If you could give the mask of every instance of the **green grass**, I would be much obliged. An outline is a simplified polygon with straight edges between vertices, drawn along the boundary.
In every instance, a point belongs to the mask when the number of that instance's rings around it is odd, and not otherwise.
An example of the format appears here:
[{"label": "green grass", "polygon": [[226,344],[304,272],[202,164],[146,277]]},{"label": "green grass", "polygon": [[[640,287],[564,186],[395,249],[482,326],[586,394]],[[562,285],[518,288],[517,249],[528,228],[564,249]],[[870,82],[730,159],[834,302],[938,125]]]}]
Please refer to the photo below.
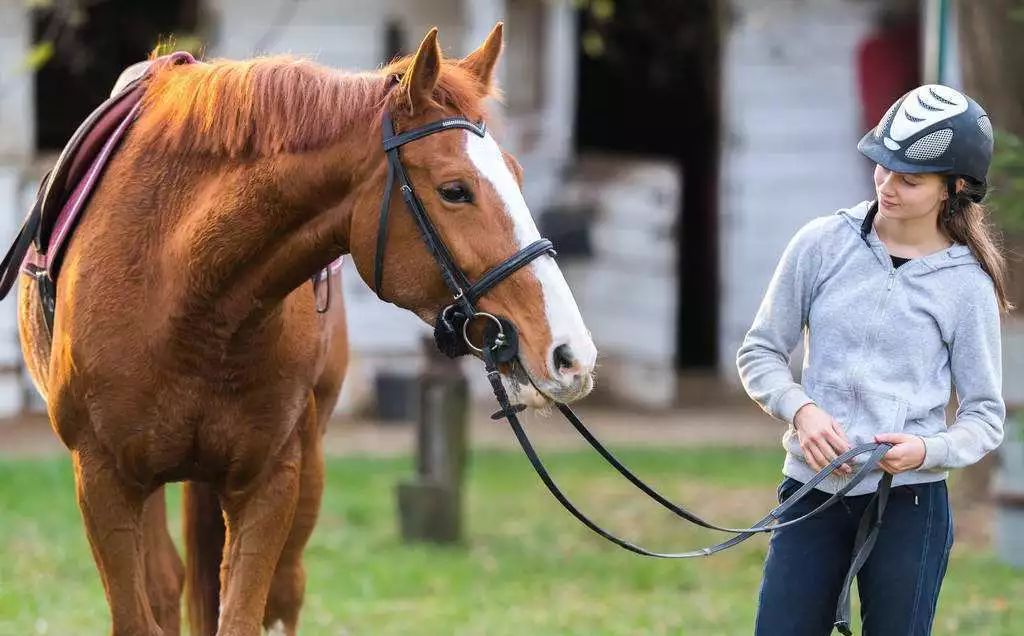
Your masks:
[{"label": "green grass", "polygon": [[[331,459],[322,516],[306,554],[309,583],[303,618],[304,635],[436,635],[750,634],[766,538],[757,538],[714,558],[679,562],[639,558],[593,536],[550,499],[520,453],[490,452],[474,454],[468,475],[466,543],[455,548],[402,544],[397,532],[394,486],[412,473],[407,460],[360,458]],[[75,505],[70,467],[66,460],[0,462],[0,634],[104,634],[110,625],[106,606]],[[660,449],[623,451],[626,461],[667,493],[729,523],[751,522],[772,505],[780,460],[775,451]],[[588,452],[552,454],[551,468],[568,492],[612,529],[652,548],[691,548],[713,542],[716,536],[688,528],[641,499]],[[1014,601],[1024,597],[1024,573],[999,565],[990,555],[955,551],[943,591],[935,634],[1024,634],[1024,608]],[[179,491],[171,489],[172,523],[177,534]]]}]

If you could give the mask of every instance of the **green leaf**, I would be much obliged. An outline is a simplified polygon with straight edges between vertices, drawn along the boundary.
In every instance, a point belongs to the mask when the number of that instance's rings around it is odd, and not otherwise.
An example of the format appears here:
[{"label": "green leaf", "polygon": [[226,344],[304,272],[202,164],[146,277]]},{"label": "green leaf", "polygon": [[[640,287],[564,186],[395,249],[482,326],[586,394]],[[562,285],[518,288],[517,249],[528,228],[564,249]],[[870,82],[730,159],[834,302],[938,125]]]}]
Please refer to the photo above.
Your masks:
[{"label": "green leaf", "polygon": [[601,34],[593,30],[589,30],[584,34],[582,43],[585,54],[589,57],[594,58],[601,57],[605,51],[605,43]]},{"label": "green leaf", "polygon": [[606,21],[610,19],[614,16],[615,8],[615,4],[613,0],[595,0],[592,5],[591,11],[595,18],[602,21]]},{"label": "green leaf", "polygon": [[45,41],[34,45],[29,51],[24,60],[23,65],[24,69],[34,71],[43,67],[49,60],[53,58],[55,52],[54,43],[49,41]]},{"label": "green leaf", "polygon": [[992,205],[993,217],[1004,231],[1010,234],[1024,235],[1024,140],[1009,131],[1000,129],[996,133],[995,150],[989,180],[992,187],[989,199]]}]

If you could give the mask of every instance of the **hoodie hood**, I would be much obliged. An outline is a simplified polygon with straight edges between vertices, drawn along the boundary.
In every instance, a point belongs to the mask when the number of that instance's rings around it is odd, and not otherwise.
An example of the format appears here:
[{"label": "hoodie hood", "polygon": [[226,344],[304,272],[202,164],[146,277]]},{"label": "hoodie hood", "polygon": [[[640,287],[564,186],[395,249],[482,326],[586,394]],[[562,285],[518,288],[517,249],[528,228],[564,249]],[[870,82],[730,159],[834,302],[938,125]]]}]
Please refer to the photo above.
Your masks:
[{"label": "hoodie hood", "polygon": [[[869,215],[873,218],[877,205],[877,201],[864,201],[852,207],[839,210],[835,213],[843,218],[851,230],[862,236],[866,246],[873,251],[881,262],[888,267],[891,261],[886,247],[878,236],[872,222],[868,227],[867,233],[863,232],[866,221]],[[960,243],[954,242],[951,246],[915,259],[923,262],[927,265],[928,271],[936,271],[947,268],[979,263],[968,246]]]}]

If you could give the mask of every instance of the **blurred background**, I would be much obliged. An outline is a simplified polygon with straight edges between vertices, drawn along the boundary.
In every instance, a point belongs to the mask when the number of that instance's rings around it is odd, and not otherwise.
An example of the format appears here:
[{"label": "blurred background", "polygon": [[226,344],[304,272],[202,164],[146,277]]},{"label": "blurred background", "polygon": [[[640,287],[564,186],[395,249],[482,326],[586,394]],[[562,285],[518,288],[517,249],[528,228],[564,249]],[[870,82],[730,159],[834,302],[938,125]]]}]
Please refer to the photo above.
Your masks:
[{"label": "blurred background", "polygon": [[[497,20],[505,21],[505,52],[497,73],[506,98],[494,107],[496,136],[524,167],[526,197],[543,235],[549,236],[601,353],[598,388],[584,409],[597,428],[671,491],[742,523],[771,504],[781,462],[781,426],[754,406],[741,390],[733,361],[779,256],[795,230],[812,218],[872,197],[870,166],[854,147],[896,98],[922,82],[942,83],[965,90],[986,107],[997,128],[993,210],[1011,256],[1014,301],[1024,304],[1024,144],[1024,0],[239,0],[0,0],[0,239],[12,241],[44,175],[81,121],[106,97],[119,73],[161,44],[209,58],[292,52],[343,69],[366,70],[413,51],[429,27],[437,25],[445,55],[461,56],[478,47]],[[347,263],[342,277],[354,355],[327,449],[334,455],[325,519],[314,537],[307,633],[611,633],[749,633],[764,542],[751,541],[748,551],[694,564],[650,564],[599,543],[557,510],[486,415],[490,393],[476,360],[461,363],[471,397],[466,435],[472,451],[459,553],[403,545],[395,518],[393,484],[416,471],[423,377],[432,363],[421,342],[431,330],[409,314],[379,301]],[[70,473],[21,362],[12,297],[0,304],[0,633],[67,633],[60,626],[100,625],[77,633],[101,633],[105,609],[74,507]],[[1005,396],[1012,411],[1003,452],[956,477],[959,551],[941,602],[937,632],[1024,634],[1024,611],[1011,601],[1023,597],[1024,536],[1024,450],[1018,417],[1024,402],[1024,323],[1017,314],[1004,320]],[[635,498],[550,421],[534,416],[541,446],[553,452],[584,502],[608,513],[620,528],[663,543],[709,543],[711,537],[684,531]],[[81,581],[81,592],[53,593],[46,582]],[[488,597],[478,585],[485,578],[500,587]]]}]

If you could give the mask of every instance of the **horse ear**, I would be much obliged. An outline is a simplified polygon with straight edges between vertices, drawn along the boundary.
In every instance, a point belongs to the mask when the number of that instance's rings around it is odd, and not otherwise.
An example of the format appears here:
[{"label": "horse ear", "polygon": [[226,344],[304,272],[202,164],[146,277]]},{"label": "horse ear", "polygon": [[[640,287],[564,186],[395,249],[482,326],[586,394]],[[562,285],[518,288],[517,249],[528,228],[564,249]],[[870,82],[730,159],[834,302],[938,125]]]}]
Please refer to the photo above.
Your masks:
[{"label": "horse ear", "polygon": [[477,78],[482,86],[484,95],[490,94],[493,86],[494,70],[502,49],[503,22],[498,22],[480,47],[460,61],[459,65],[473,73]]},{"label": "horse ear", "polygon": [[432,95],[440,73],[442,53],[437,40],[438,29],[434,27],[425,36],[418,49],[409,70],[402,78],[400,85],[401,94],[406,97],[411,113],[432,103]]}]

